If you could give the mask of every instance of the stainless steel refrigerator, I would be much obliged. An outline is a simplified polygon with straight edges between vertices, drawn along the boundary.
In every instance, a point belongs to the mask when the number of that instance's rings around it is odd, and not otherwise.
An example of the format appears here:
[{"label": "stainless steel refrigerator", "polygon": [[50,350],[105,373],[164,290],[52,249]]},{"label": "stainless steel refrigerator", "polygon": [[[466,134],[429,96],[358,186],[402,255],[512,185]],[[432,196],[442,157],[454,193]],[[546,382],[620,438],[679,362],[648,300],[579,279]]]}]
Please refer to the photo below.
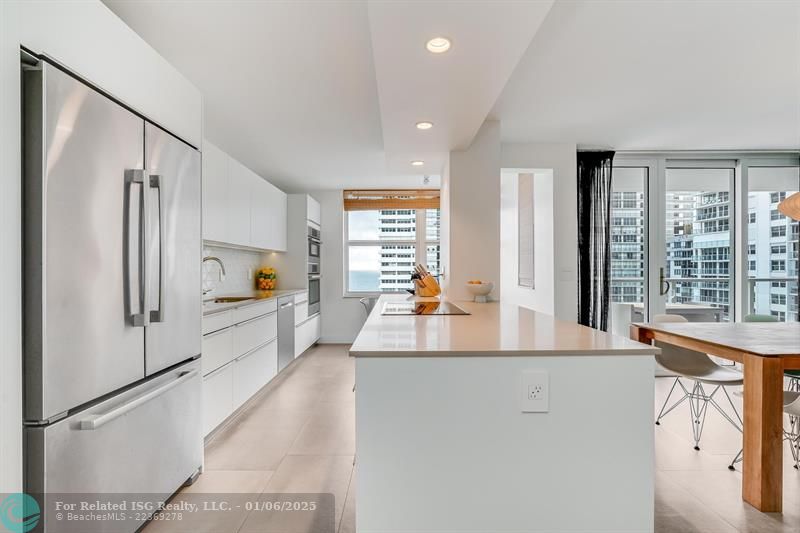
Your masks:
[{"label": "stainless steel refrigerator", "polygon": [[46,60],[23,72],[24,212],[24,471],[26,492],[38,494],[71,493],[147,493],[156,501],[178,489],[202,467],[201,378],[199,360],[201,349],[201,153],[126,107]]}]

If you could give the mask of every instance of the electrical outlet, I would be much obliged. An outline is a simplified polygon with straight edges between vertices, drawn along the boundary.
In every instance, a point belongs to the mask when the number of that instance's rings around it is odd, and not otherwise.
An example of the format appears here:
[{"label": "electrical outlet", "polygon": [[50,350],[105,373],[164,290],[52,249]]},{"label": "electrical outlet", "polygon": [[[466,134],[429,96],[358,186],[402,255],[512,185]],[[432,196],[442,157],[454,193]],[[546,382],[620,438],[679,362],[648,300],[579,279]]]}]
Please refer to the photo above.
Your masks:
[{"label": "electrical outlet", "polygon": [[252,280],[253,278],[253,270],[252,268],[248,268],[247,271],[247,278],[248,280]]},{"label": "electrical outlet", "polygon": [[549,374],[547,370],[531,370],[522,370],[520,382],[520,407],[522,412],[549,412]]},{"label": "electrical outlet", "polygon": [[543,394],[544,387],[540,383],[535,385],[528,385],[528,400],[538,400],[542,398]]}]

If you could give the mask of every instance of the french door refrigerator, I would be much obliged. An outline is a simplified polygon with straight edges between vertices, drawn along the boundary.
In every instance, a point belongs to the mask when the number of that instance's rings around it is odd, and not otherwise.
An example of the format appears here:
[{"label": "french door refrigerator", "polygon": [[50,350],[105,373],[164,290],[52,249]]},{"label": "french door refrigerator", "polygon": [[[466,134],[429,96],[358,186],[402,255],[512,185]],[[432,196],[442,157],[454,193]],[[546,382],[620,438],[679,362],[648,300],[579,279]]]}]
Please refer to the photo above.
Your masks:
[{"label": "french door refrigerator", "polygon": [[[202,465],[201,377],[199,359],[201,348],[201,199],[200,152],[46,60],[23,72],[24,211],[24,471],[26,492],[44,496],[61,493],[136,493],[160,502],[194,476]],[[42,515],[46,530],[60,530],[46,511]],[[131,532],[142,524],[129,524]]]}]

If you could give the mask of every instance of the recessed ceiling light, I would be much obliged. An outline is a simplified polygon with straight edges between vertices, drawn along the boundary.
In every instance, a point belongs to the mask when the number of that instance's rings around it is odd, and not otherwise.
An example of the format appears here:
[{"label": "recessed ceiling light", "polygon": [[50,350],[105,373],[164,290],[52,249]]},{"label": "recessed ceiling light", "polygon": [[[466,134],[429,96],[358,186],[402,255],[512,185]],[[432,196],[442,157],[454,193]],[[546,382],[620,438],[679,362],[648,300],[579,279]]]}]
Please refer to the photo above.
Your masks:
[{"label": "recessed ceiling light", "polygon": [[424,161],[420,160],[414,160],[416,161],[411,161],[411,165],[414,166],[422,166],[424,165]]},{"label": "recessed ceiling light", "polygon": [[451,41],[444,37],[436,37],[431,39],[426,43],[426,47],[428,51],[432,52],[437,54],[446,52],[450,49],[451,45]]},{"label": "recessed ceiling light", "polygon": [[433,123],[428,121],[422,121],[417,123],[416,124],[416,128],[420,130],[427,130],[432,128],[433,127]]}]

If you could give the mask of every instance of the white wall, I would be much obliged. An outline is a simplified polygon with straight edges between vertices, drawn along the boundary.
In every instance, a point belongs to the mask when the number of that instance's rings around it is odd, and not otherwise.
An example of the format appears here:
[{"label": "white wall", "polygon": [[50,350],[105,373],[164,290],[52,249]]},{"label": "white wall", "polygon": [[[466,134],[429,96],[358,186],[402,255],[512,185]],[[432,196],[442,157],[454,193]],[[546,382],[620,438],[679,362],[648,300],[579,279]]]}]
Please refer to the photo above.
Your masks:
[{"label": "white wall", "polygon": [[501,165],[504,170],[521,169],[551,169],[553,174],[553,202],[554,246],[553,260],[554,280],[554,297],[553,314],[558,318],[571,321],[577,321],[577,188],[576,145],[571,143],[527,143],[523,144],[503,143],[501,154]]},{"label": "white wall", "polygon": [[495,288],[490,297],[497,299],[500,293],[500,164],[501,160],[500,123],[495,121],[485,121],[469,148],[463,151],[450,152],[449,170],[442,179],[442,185],[447,188],[446,203],[443,198],[442,209],[447,211],[448,250],[446,260],[447,284],[446,288],[448,297],[454,300],[472,299],[466,288],[467,280],[476,279],[495,282]]},{"label": "white wall", "polygon": [[0,2],[0,155],[0,248],[5,253],[0,268],[0,275],[4,282],[0,286],[0,492],[14,492],[22,489],[21,394],[21,255],[20,80],[19,52],[21,44],[37,53],[45,53],[196,146],[200,146],[202,137],[202,94],[99,1],[66,2],[57,0],[33,2],[6,0]]},{"label": "white wall", "polygon": [[[220,281],[220,266],[214,261],[203,262],[202,277],[203,290],[212,290],[204,297],[209,298],[215,296],[230,295],[249,292],[255,289],[255,271],[262,267],[273,266],[272,256],[278,252],[268,253],[230,248],[205,244],[203,248],[203,257],[214,256],[220,258],[225,266],[226,275]],[[279,288],[286,288],[281,286],[279,277]]]},{"label": "white wall", "polygon": [[336,191],[312,191],[308,193],[319,202],[321,207],[322,228],[321,237],[322,243],[321,258],[322,278],[320,299],[322,322],[321,343],[353,343],[366,318],[366,313],[358,298],[344,297],[344,267],[343,263],[344,243],[344,224],[343,193],[340,189]]},{"label": "white wall", "polygon": [[534,288],[524,287],[518,285],[518,193],[519,173],[504,171],[501,177],[501,218],[500,241],[501,271],[501,301],[522,306],[541,312],[553,315],[555,307],[555,291],[554,260],[555,252],[553,172],[549,170],[531,170],[526,173],[533,174],[534,184]]}]

